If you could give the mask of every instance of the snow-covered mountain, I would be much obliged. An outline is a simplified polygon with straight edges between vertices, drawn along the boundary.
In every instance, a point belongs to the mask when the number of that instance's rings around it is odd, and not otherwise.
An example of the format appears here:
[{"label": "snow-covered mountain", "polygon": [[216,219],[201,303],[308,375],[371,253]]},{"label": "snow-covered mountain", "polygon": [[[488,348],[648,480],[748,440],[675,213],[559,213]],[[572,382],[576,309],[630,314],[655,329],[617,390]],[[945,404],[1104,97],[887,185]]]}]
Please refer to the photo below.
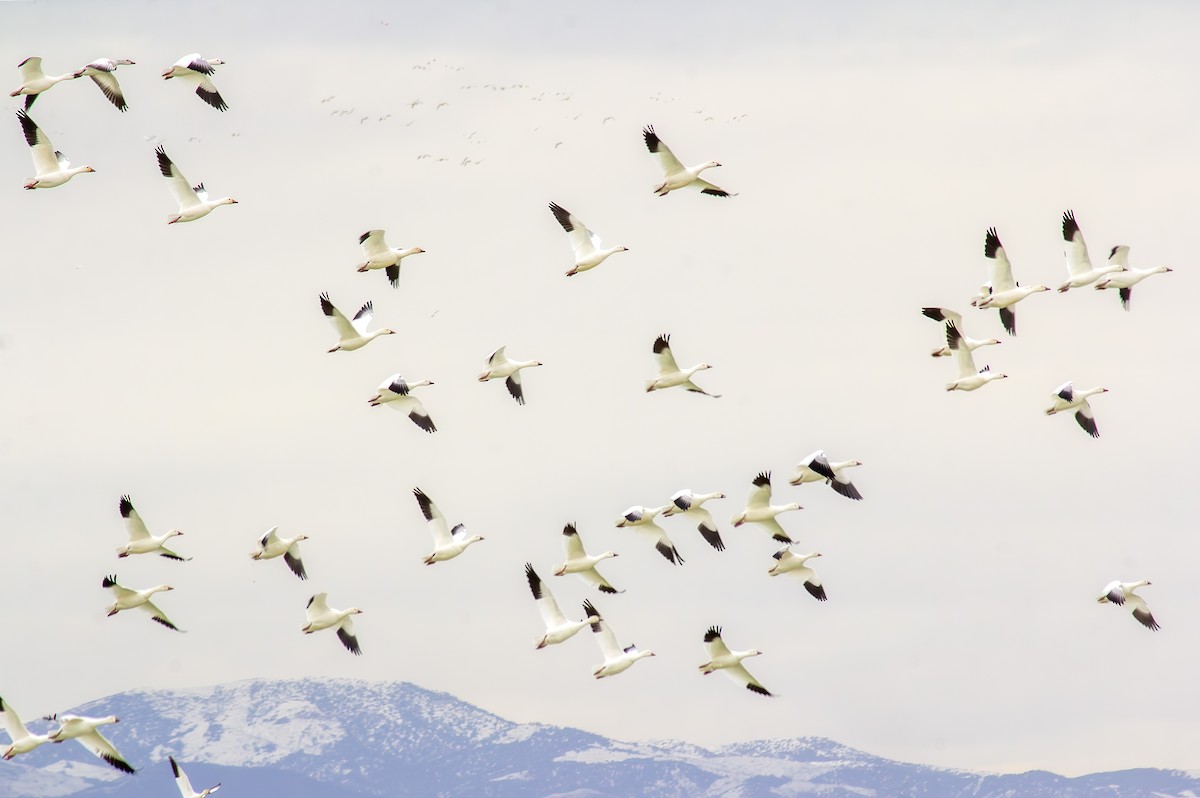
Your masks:
[{"label": "snow-covered mountain", "polygon": [[[1143,769],[1070,778],[1037,771],[1016,775],[988,775],[891,762],[818,737],[756,741],[710,749],[681,742],[623,743],[574,729],[534,724],[515,724],[452,697],[401,682],[375,683],[347,680],[254,681],[190,690],[122,693],[79,708],[81,714],[117,714],[123,722],[104,731],[139,772],[131,777],[110,769],[73,744],[47,745],[0,766],[0,798],[143,798],[176,794],[166,756],[174,754],[198,789],[222,781],[226,796],[286,796],[290,798],[349,798],[353,796],[468,796],[590,798],[819,795],[826,796],[1021,796],[1027,798],[1200,796],[1200,779],[1181,772]],[[45,723],[29,723],[38,732]]]}]

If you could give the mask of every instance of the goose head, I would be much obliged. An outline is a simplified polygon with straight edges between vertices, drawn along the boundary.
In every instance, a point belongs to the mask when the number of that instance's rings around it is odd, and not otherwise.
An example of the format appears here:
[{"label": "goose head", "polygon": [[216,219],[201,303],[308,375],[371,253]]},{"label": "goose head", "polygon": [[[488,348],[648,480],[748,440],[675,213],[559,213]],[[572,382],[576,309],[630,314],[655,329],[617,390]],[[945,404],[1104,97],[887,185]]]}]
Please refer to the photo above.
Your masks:
[{"label": "goose head", "polygon": [[1152,270],[1153,273],[1161,273],[1172,272],[1173,270],[1172,268],[1164,266],[1160,266]]},{"label": "goose head", "polygon": [[697,167],[697,173],[701,172],[707,169],[716,167],[720,167],[722,164],[714,160],[709,161],[704,163]]},{"label": "goose head", "polygon": [[171,529],[166,533],[165,538],[170,538],[176,536],[181,536],[185,533],[180,530],[176,529]]}]

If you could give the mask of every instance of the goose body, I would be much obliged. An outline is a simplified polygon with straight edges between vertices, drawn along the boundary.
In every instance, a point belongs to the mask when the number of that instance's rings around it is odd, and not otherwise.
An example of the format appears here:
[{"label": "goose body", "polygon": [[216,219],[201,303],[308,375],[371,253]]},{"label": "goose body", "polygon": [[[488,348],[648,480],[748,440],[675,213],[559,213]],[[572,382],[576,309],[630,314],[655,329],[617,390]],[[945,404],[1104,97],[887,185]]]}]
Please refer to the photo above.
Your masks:
[{"label": "goose body", "polygon": [[784,512],[803,509],[799,504],[772,505],[771,472],[765,471],[759,473],[752,482],[752,486],[744,511],[740,514],[732,517],[731,522],[736,528],[747,522],[759,524],[773,539],[789,544],[793,542],[777,521],[777,516]]},{"label": "goose body", "polygon": [[1016,336],[1016,325],[1014,305],[1034,293],[1051,290],[1046,286],[1040,285],[1029,288],[1020,287],[1013,278],[1011,264],[999,239],[995,228],[989,228],[985,236],[985,257],[988,262],[990,281],[989,293],[984,297],[973,300],[971,304],[981,309],[994,308],[998,309],[1003,326],[1010,335]]},{"label": "goose body", "polygon": [[401,249],[389,247],[384,239],[385,231],[377,229],[368,231],[362,234],[359,239],[365,261],[357,266],[356,270],[360,273],[383,268],[392,288],[398,288],[401,261],[411,255],[425,253],[419,246]]},{"label": "goose body", "polygon": [[702,638],[709,651],[710,660],[699,666],[701,673],[707,675],[720,670],[736,683],[755,693],[766,696],[773,695],[747,671],[741,663],[746,658],[763,654],[760,650],[735,651],[728,648],[722,638],[722,628],[718,626],[711,626]]},{"label": "goose body", "polygon": [[457,524],[452,530],[448,528],[447,521],[439,509],[420,488],[414,488],[413,493],[427,522],[434,541],[434,550],[424,558],[424,563],[428,565],[453,559],[461,554],[472,544],[484,540],[482,536],[468,534],[463,524]]},{"label": "goose body", "polygon": [[575,264],[565,275],[570,276],[596,267],[611,255],[620,252],[627,251],[627,247],[619,245],[607,248],[602,248],[599,237],[585,226],[580,219],[552,201],[549,206],[550,210],[569,237],[573,248]]},{"label": "goose body", "polygon": [[80,76],[90,77],[108,100],[122,113],[129,109],[115,73],[118,67],[124,65],[135,65],[134,61],[127,59],[119,59],[99,58],[87,65],[78,72]]},{"label": "goose body", "polygon": [[373,302],[369,301],[364,304],[350,321],[331,303],[328,293],[321,293],[320,298],[320,307],[339,336],[339,343],[327,351],[331,353],[338,351],[352,351],[362,348],[376,338],[385,335],[395,334],[395,330],[384,328],[370,332],[367,329],[374,317]]},{"label": "goose body", "polygon": [[699,393],[719,399],[720,395],[711,394],[699,387],[692,381],[692,377],[700,371],[712,368],[708,363],[701,363],[686,369],[680,369],[671,351],[669,334],[661,334],[655,341],[652,347],[658,366],[658,376],[646,383],[646,393],[682,385],[686,391]]},{"label": "goose body", "polygon": [[1174,271],[1170,267],[1162,266],[1151,269],[1137,269],[1128,266],[1128,259],[1129,247],[1122,245],[1113,248],[1110,254],[1109,262],[1121,266],[1120,270],[1108,274],[1099,280],[1095,286],[1096,290],[1117,289],[1122,306],[1126,311],[1130,311],[1132,287],[1143,280],[1155,274],[1164,273]]},{"label": "goose body", "polygon": [[577,574],[585,581],[598,587],[601,592],[612,594],[620,592],[607,581],[596,569],[597,564],[608,558],[614,558],[619,555],[612,551],[606,551],[598,555],[592,556],[587,554],[574,524],[567,524],[563,531],[563,543],[566,556],[566,560],[557,566],[554,571],[554,576],[561,576],[571,573]]},{"label": "goose body", "polygon": [[0,712],[3,716],[4,726],[10,738],[10,744],[5,748],[1,749],[3,760],[9,760],[18,755],[30,752],[41,745],[49,742],[49,736],[45,734],[33,734],[28,731],[17,714],[4,699],[0,696]]},{"label": "goose body", "polygon": [[697,494],[687,488],[675,493],[670,499],[670,503],[663,513],[664,517],[678,515],[686,518],[695,524],[702,537],[717,551],[723,551],[725,546],[710,512],[702,506],[707,500],[725,498],[725,494],[718,492],[703,494]]},{"label": "goose body", "polygon": [[53,188],[64,184],[77,174],[96,171],[90,166],[70,167],[70,161],[61,152],[54,150],[53,144],[45,133],[24,111],[18,110],[17,114],[33,159],[36,175],[25,182],[23,187],[28,190],[43,188]]},{"label": "goose body", "polygon": [[542,362],[534,360],[522,361],[511,360],[505,355],[506,346],[501,346],[488,358],[486,370],[478,376],[478,381],[485,382],[493,379],[502,378],[506,379],[506,386],[510,394],[518,404],[525,404],[520,374],[520,370],[531,367],[542,366]]},{"label": "goose body", "polygon": [[209,795],[218,791],[221,786],[220,782],[200,792],[196,792],[193,788],[186,774],[173,757],[174,756],[168,756],[177,786],[181,794],[182,798],[205,798]]},{"label": "goose body", "polygon": [[1133,591],[1137,589],[1152,584],[1147,580],[1141,580],[1136,582],[1128,583],[1117,581],[1110,582],[1104,589],[1103,593],[1097,600],[1101,603],[1111,603],[1121,606],[1128,604],[1135,619],[1144,626],[1152,631],[1157,631],[1160,627],[1153,617],[1144,599]]},{"label": "goose body", "polygon": [[966,391],[973,391],[994,380],[1006,378],[1006,374],[992,372],[988,366],[976,372],[974,360],[970,350],[961,345],[962,335],[952,321],[946,321],[946,332],[947,345],[955,354],[957,359],[958,377],[954,380],[946,384],[945,389],[949,391],[957,390]]},{"label": "goose body", "polygon": [[305,635],[330,628],[336,628],[338,638],[346,649],[358,657],[362,653],[355,632],[352,616],[363,612],[357,606],[342,610],[329,607],[327,603],[327,593],[322,592],[312,596],[306,605],[307,623],[301,630]]},{"label": "goose body", "polygon": [[195,87],[195,92],[203,101],[219,111],[226,111],[228,107],[210,78],[215,72],[215,67],[224,63],[221,59],[205,59],[198,52],[181,57],[175,64],[163,70],[161,77],[165,80],[176,78]]},{"label": "goose body", "polygon": [[170,591],[175,588],[164,584],[141,590],[136,590],[124,587],[117,583],[115,575],[105,577],[102,581],[102,587],[110,589],[114,593],[115,600],[107,609],[107,615],[110,617],[122,611],[137,608],[141,609],[149,613],[152,620],[172,630],[181,631],[151,600],[152,595],[161,592]]},{"label": "goose body", "polygon": [[798,555],[792,552],[789,546],[784,546],[772,556],[777,561],[768,571],[769,576],[777,576],[782,574],[791,573],[802,579],[806,590],[816,599],[823,602],[827,600],[827,595],[819,578],[814,570],[806,564],[808,560],[822,556],[819,552]]},{"label": "goose body", "polygon": [[[962,318],[959,313],[946,308],[926,307],[921,310],[925,316],[938,322],[952,321],[961,333],[963,329]],[[974,339],[963,334],[961,343],[966,345],[967,349],[972,352],[978,348],[989,345],[997,345],[1003,342],[996,338],[984,339]],[[948,357],[953,355],[953,351],[946,345],[931,351],[931,357]]]},{"label": "goose body", "polygon": [[90,752],[114,768],[126,773],[134,773],[135,769],[122,757],[110,741],[98,731],[100,726],[118,723],[120,719],[112,715],[101,718],[92,718],[65,714],[54,718],[60,723],[60,728],[48,735],[49,740],[55,743],[60,743],[67,740],[74,740]]},{"label": "goose body", "polygon": [[663,172],[664,178],[653,190],[658,196],[665,196],[671,191],[695,184],[703,194],[722,197],[733,196],[728,192],[698,176],[705,170],[722,165],[716,161],[710,161],[691,167],[684,166],[655,132],[653,126],[648,125],[643,130],[643,137],[648,150],[654,155]]},{"label": "goose body", "polygon": [[1093,412],[1086,398],[1109,390],[1100,386],[1076,391],[1070,381],[1057,388],[1053,395],[1054,399],[1052,405],[1043,412],[1048,415],[1075,410],[1075,418],[1080,427],[1093,437],[1099,437],[1098,428],[1095,421]]},{"label": "goose body", "polygon": [[10,92],[10,97],[26,96],[24,108],[28,111],[36,100],[37,96],[61,82],[78,78],[83,75],[83,70],[59,75],[49,76],[45,74],[42,68],[42,58],[37,56],[27,58],[18,65],[22,81],[18,88]]},{"label": "goose body", "polygon": [[590,600],[585,600],[583,604],[584,613],[587,617],[596,619],[591,624],[593,635],[604,657],[604,662],[593,669],[593,676],[597,679],[613,676],[625,671],[640,659],[656,655],[651,651],[644,651],[631,644],[623,649],[618,645],[616,636],[607,623],[600,615]]},{"label": "goose body", "polygon": [[134,507],[128,495],[123,495],[119,503],[119,510],[124,521],[129,539],[127,544],[117,549],[118,557],[123,558],[133,554],[154,554],[171,559],[181,561],[191,560],[191,557],[184,557],[167,548],[165,544],[170,538],[185,534],[177,529],[172,529],[159,536],[151,535]]},{"label": "goose body", "polygon": [[1058,292],[1063,293],[1072,288],[1079,288],[1094,282],[1104,275],[1122,269],[1121,265],[1111,262],[1099,268],[1092,267],[1085,242],[1072,210],[1068,210],[1062,216],[1062,233],[1064,241],[1064,250],[1068,271],[1068,280],[1057,288]]},{"label": "goose body", "polygon": [[307,575],[301,557],[299,546],[300,542],[309,538],[302,534],[289,538],[278,535],[278,527],[273,525],[258,542],[258,549],[251,553],[250,557],[255,560],[266,560],[283,556],[288,567],[300,580],[307,580]]},{"label": "goose body", "polygon": [[600,620],[598,616],[588,616],[582,621],[570,621],[564,616],[552,594],[535,572],[531,564],[527,562],[525,566],[526,577],[546,629],[544,635],[536,641],[536,648],[541,649],[548,645],[558,644],[564,642],[589,625]]},{"label": "goose body", "polygon": [[662,527],[654,523],[654,519],[659,514],[668,509],[670,504],[655,508],[649,508],[642,506],[634,506],[627,509],[616,523],[618,528],[629,528],[651,539],[657,551],[672,564],[683,564],[684,561]]},{"label": "goose body", "polygon": [[216,199],[210,199],[203,183],[192,186],[165,152],[164,147],[160,145],[155,151],[161,175],[168,180],[168,187],[179,208],[177,213],[169,214],[168,224],[191,222],[207,216],[214,209],[223,205],[237,204],[237,200],[227,196]]},{"label": "goose body", "polygon": [[826,481],[834,491],[852,500],[862,500],[861,494],[846,475],[845,470],[862,465],[860,461],[855,460],[831,462],[827,459],[824,450],[816,450],[800,461],[790,484],[795,486],[811,482]]},{"label": "goose body", "polygon": [[426,379],[410,383],[397,373],[387,378],[378,388],[376,394],[368,400],[370,406],[375,407],[384,404],[407,415],[419,427],[429,433],[437,432],[437,428],[419,399],[410,392],[416,388],[434,385],[432,381]]}]

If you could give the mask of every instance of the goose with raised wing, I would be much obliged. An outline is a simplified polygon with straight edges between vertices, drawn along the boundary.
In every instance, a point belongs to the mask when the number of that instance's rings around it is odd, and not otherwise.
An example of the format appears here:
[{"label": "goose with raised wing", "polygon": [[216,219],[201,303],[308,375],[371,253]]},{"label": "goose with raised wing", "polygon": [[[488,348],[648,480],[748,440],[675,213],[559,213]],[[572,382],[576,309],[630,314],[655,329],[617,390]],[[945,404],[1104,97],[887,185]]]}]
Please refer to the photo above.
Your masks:
[{"label": "goose with raised wing", "polygon": [[10,745],[3,749],[2,759],[9,760],[18,755],[30,752],[39,746],[48,742],[50,737],[46,734],[31,734],[22,722],[20,718],[8,703],[0,696],[0,712],[3,716],[5,728],[10,738]]},{"label": "goose with raised wing", "polygon": [[687,391],[700,393],[714,398],[720,398],[720,395],[710,394],[692,381],[692,377],[700,371],[712,368],[709,364],[703,362],[683,370],[679,367],[670,348],[670,334],[662,334],[656,338],[652,347],[658,365],[658,377],[646,382],[646,392],[681,386]]},{"label": "goose with raised wing", "polygon": [[1094,438],[1098,438],[1099,434],[1092,409],[1087,399],[1092,396],[1107,392],[1109,389],[1098,386],[1081,390],[1075,390],[1072,382],[1068,381],[1058,388],[1053,395],[1053,405],[1044,411],[1046,415],[1050,415],[1075,410],[1075,418],[1080,427]]},{"label": "goose with raised wing", "polygon": [[624,592],[618,590],[596,570],[597,564],[608,558],[616,558],[618,554],[610,550],[594,556],[587,554],[574,524],[566,524],[563,530],[563,545],[567,559],[555,568],[554,575],[561,576],[571,573],[577,574],[585,581],[596,586],[600,591],[609,594]]},{"label": "goose with raised wing", "polygon": [[278,532],[279,526],[272,526],[258,542],[258,549],[251,553],[250,557],[255,560],[264,560],[276,558],[282,556],[289,569],[301,580],[307,580],[307,575],[301,557],[299,546],[300,542],[308,539],[308,535],[300,534],[289,538],[280,536]]},{"label": "goose with raised wing", "polygon": [[616,675],[626,670],[641,658],[656,656],[653,651],[641,650],[632,644],[622,649],[618,644],[617,639],[611,628],[598,612],[590,600],[584,600],[583,605],[584,614],[588,617],[597,619],[590,623],[594,637],[604,657],[604,662],[593,669],[593,676],[598,679]]},{"label": "goose with raised wing", "polygon": [[470,545],[485,540],[482,536],[468,534],[464,525],[460,523],[450,529],[444,515],[428,496],[419,488],[414,488],[413,494],[427,523],[434,542],[434,550],[424,558],[423,562],[428,565],[453,559],[463,553]]},{"label": "goose with raised wing", "polygon": [[362,654],[351,615],[362,614],[361,608],[353,607],[342,610],[330,607],[327,602],[327,593],[323,592],[312,596],[306,606],[307,623],[301,630],[305,635],[330,628],[336,628],[337,637],[348,651],[357,656]]},{"label": "goose with raised wing", "polygon": [[127,59],[118,59],[100,58],[88,64],[79,71],[82,76],[90,77],[108,100],[122,113],[129,109],[115,73],[118,67],[124,65],[135,65],[134,61]]},{"label": "goose with raised wing", "polygon": [[599,621],[599,616],[590,616],[581,621],[570,621],[564,616],[552,594],[535,572],[531,564],[527,562],[525,566],[525,573],[532,594],[546,628],[544,634],[536,642],[536,648],[541,649],[548,645],[558,644],[564,642],[592,623]]},{"label": "goose with raised wing", "polygon": [[671,563],[681,565],[684,561],[662,527],[654,523],[654,519],[659,514],[668,509],[670,505],[665,505],[660,507],[652,508],[641,506],[634,506],[627,509],[616,523],[618,528],[629,528],[649,538],[653,543],[657,551]]},{"label": "goose with raised wing", "polygon": [[356,267],[356,272],[363,273],[371,270],[384,269],[390,284],[393,288],[398,288],[401,261],[408,256],[426,252],[421,247],[397,248],[389,247],[384,239],[385,231],[379,228],[362,233],[359,239],[365,261]]},{"label": "goose with raised wing", "polygon": [[992,381],[1007,378],[1006,374],[992,372],[988,365],[977,371],[971,352],[968,348],[962,345],[962,336],[956,325],[950,320],[945,323],[947,345],[955,354],[957,359],[958,377],[945,385],[946,391],[960,390],[965,391],[973,391]]},{"label": "goose with raised wing", "polygon": [[126,773],[134,773],[135,769],[121,755],[112,743],[97,729],[101,726],[119,723],[119,718],[112,715],[100,718],[95,718],[66,714],[53,716],[51,719],[60,723],[60,728],[49,734],[49,740],[55,743],[61,743],[67,740],[74,740],[94,755],[98,757],[114,768]]},{"label": "goose with raised wing", "polygon": [[107,615],[110,617],[122,611],[137,608],[149,613],[152,620],[172,630],[181,631],[150,599],[155,593],[174,590],[172,586],[163,584],[140,590],[127,588],[117,583],[115,575],[108,575],[102,581],[102,587],[109,589],[113,592],[115,600],[107,609]]},{"label": "goose with raised wing", "polygon": [[703,640],[709,651],[710,660],[699,666],[701,673],[707,675],[719,670],[726,674],[731,680],[752,692],[765,696],[773,695],[745,669],[741,662],[748,657],[762,655],[761,651],[754,649],[743,651],[736,651],[729,649],[722,639],[722,627],[713,625],[706,631]]},{"label": "goose with raised wing", "polygon": [[806,590],[816,599],[823,602],[827,600],[826,592],[816,572],[806,564],[808,560],[823,556],[818,551],[800,555],[794,553],[789,546],[785,546],[772,555],[776,562],[768,571],[768,576],[776,576],[789,573],[793,574],[802,579]]},{"label": "goose with raised wing", "polygon": [[736,528],[748,522],[760,525],[775,540],[789,544],[793,542],[778,522],[777,516],[784,512],[804,509],[799,504],[793,503],[785,505],[772,505],[771,471],[762,471],[753,480],[746,506],[742,513],[732,517],[731,522]]},{"label": "goose with raised wing", "polygon": [[1022,300],[1035,293],[1050,290],[1046,285],[1037,285],[1030,288],[1020,287],[1012,276],[1011,264],[999,239],[995,227],[988,229],[985,236],[985,257],[988,263],[990,288],[987,296],[972,300],[972,305],[981,309],[998,308],[1001,321],[1006,331],[1012,336],[1016,336],[1016,320],[1014,306]]},{"label": "goose with raised wing", "polygon": [[228,106],[211,80],[217,66],[226,63],[220,59],[206,59],[197,52],[184,56],[171,66],[163,70],[162,79],[180,78],[183,82],[196,86],[195,93],[206,103],[219,111],[227,110]]},{"label": "goose with raised wing", "polygon": [[21,76],[21,84],[15,90],[10,93],[10,97],[26,96],[24,110],[29,110],[39,95],[61,82],[76,79],[83,76],[83,70],[52,76],[46,75],[42,68],[42,57],[27,57],[18,66]]},{"label": "goose with raised wing", "polygon": [[209,195],[203,183],[192,186],[165,152],[164,146],[159,145],[155,151],[160,172],[168,182],[168,187],[179,208],[178,212],[169,214],[168,224],[191,222],[207,216],[212,210],[223,205],[237,204],[237,200],[227,196],[216,199],[209,199]]},{"label": "goose with raised wing", "polygon": [[794,474],[790,481],[791,485],[796,486],[806,483],[824,481],[836,492],[852,500],[861,500],[862,496],[844,472],[850,468],[863,465],[860,461],[854,460],[832,462],[827,459],[824,450],[818,449],[800,461]]},{"label": "goose with raised wing", "polygon": [[[952,321],[961,332],[963,328],[962,318],[960,314],[947,308],[925,307],[921,312],[927,317],[939,322]],[[995,338],[985,339],[974,339],[962,334],[962,342],[971,351],[984,346],[1002,344],[1000,340]],[[931,350],[931,357],[948,357],[953,355],[953,351],[946,345],[936,349]]]},{"label": "goose with raised wing", "polygon": [[186,774],[173,757],[174,756],[168,756],[177,786],[181,794],[182,798],[205,798],[209,795],[218,791],[221,786],[220,782],[199,792],[195,792]]},{"label": "goose with raised wing", "polygon": [[1064,250],[1068,271],[1068,280],[1058,287],[1057,291],[1062,294],[1072,288],[1079,288],[1095,282],[1103,275],[1123,269],[1121,265],[1112,261],[1099,268],[1093,267],[1080,229],[1073,212],[1069,210],[1063,213],[1062,224],[1062,234],[1064,241]]},{"label": "goose with raised wing", "polygon": [[321,294],[319,298],[322,311],[336,331],[339,337],[339,343],[326,352],[331,353],[338,351],[352,351],[362,348],[379,336],[396,334],[395,330],[384,328],[370,332],[366,331],[374,317],[373,302],[369,301],[364,304],[350,321],[331,302],[327,292]]},{"label": "goose with raised wing", "polygon": [[703,194],[721,197],[735,196],[698,176],[705,170],[722,165],[716,161],[710,161],[691,167],[685,167],[672,152],[668,146],[658,137],[652,125],[647,125],[643,130],[643,138],[648,149],[655,157],[664,174],[664,180],[652,189],[659,196],[665,196],[671,191],[695,184]]},{"label": "goose with raised wing", "polygon": [[406,414],[412,422],[428,433],[436,432],[437,428],[421,402],[411,391],[417,388],[435,385],[432,381],[425,379],[410,383],[397,373],[387,378],[378,388],[376,394],[368,400],[370,406],[375,407],[384,404],[393,409]]},{"label": "goose with raised wing", "polygon": [[509,393],[518,404],[525,405],[520,373],[522,369],[544,365],[537,360],[519,361],[509,359],[505,354],[506,346],[501,346],[488,358],[486,370],[478,376],[478,381],[483,382],[499,378],[505,378],[505,383]]},{"label": "goose with raised wing", "polygon": [[580,272],[592,269],[599,265],[612,254],[629,250],[621,245],[607,248],[603,248],[599,237],[585,226],[580,219],[552,201],[548,206],[556,219],[569,236],[573,249],[575,262],[573,267],[566,272],[566,276],[572,276]]},{"label": "goose with raised wing", "polygon": [[122,495],[119,504],[119,510],[124,522],[129,539],[127,544],[117,549],[118,557],[123,558],[133,554],[155,554],[172,560],[185,561],[193,558],[184,557],[165,547],[166,541],[175,536],[183,536],[183,532],[177,529],[171,529],[159,536],[152,536],[134,507],[128,495]]},{"label": "goose with raised wing", "polygon": [[1141,580],[1135,582],[1127,583],[1119,581],[1110,582],[1104,589],[1103,594],[1096,600],[1101,603],[1110,603],[1120,606],[1128,604],[1133,616],[1140,624],[1153,631],[1159,630],[1160,626],[1155,620],[1143,598],[1134,592],[1138,588],[1151,585],[1149,580]]},{"label": "goose with raised wing", "polygon": [[702,506],[708,500],[726,498],[724,493],[718,492],[698,494],[688,489],[683,489],[673,494],[667,507],[663,514],[665,518],[678,515],[688,519],[695,524],[702,537],[717,551],[723,551],[725,546],[710,512]]},{"label": "goose with raised wing", "polygon": [[70,160],[60,152],[55,150],[50,140],[43,130],[22,110],[18,110],[17,114],[35,166],[35,176],[27,180],[22,186],[28,190],[43,188],[52,188],[63,185],[77,174],[95,172],[91,166],[70,167]]},{"label": "goose with raised wing", "polygon": [[1122,307],[1128,312],[1131,308],[1132,287],[1143,280],[1155,274],[1172,272],[1173,268],[1162,266],[1150,269],[1138,269],[1128,266],[1128,260],[1129,246],[1120,245],[1112,248],[1109,261],[1120,266],[1121,270],[1106,275],[1097,282],[1094,289],[1099,290],[1117,289]]}]

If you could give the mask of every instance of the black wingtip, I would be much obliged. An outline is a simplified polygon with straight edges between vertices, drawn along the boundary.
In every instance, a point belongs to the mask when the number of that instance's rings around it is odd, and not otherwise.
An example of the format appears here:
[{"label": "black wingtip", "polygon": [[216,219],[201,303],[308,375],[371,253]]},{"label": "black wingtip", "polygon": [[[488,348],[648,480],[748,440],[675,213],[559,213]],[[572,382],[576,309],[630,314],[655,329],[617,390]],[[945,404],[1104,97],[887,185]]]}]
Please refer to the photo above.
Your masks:
[{"label": "black wingtip", "polygon": [[164,145],[159,145],[155,150],[157,160],[162,176],[167,177],[172,177],[172,160],[166,155]]},{"label": "black wingtip", "polygon": [[1062,225],[1062,232],[1064,241],[1072,241],[1075,234],[1081,232],[1072,210],[1068,210],[1063,214]]},{"label": "black wingtip", "polygon": [[360,245],[364,243],[366,239],[371,235],[371,231],[367,231],[360,235],[358,242]]},{"label": "black wingtip", "polygon": [[1016,336],[1017,333],[1015,317],[1015,311],[1010,308],[1000,308],[999,313],[1002,324],[1007,333],[1011,336]]},{"label": "black wingtip", "polygon": [[759,487],[770,486],[771,476],[771,471],[763,471],[758,474],[752,483],[754,486]]},{"label": "black wingtip", "polygon": [[827,596],[823,586],[821,585],[815,585],[809,582],[805,582],[804,586],[810,595],[822,602],[827,601]]},{"label": "black wingtip", "polygon": [[526,577],[535,600],[543,599],[542,584],[541,580],[538,576],[530,562],[525,562],[525,571]]},{"label": "black wingtip", "polygon": [[985,237],[985,257],[991,259],[995,258],[997,249],[1003,248],[997,234],[996,228],[992,227],[987,230]]},{"label": "black wingtip", "polygon": [[105,577],[102,581],[102,588],[111,588],[117,584],[115,575],[110,575]]},{"label": "black wingtip", "polygon": [[753,683],[749,683],[745,686],[752,692],[765,696],[771,697],[774,695],[760,685]]},{"label": "black wingtip", "polygon": [[705,634],[703,642],[709,643],[716,639],[720,638],[722,633],[722,627],[714,625],[709,628]]},{"label": "black wingtip", "polygon": [[356,638],[346,632],[345,629],[339,627],[337,631],[337,636],[347,650],[356,656],[362,656],[362,651]]},{"label": "black wingtip", "polygon": [[173,756],[169,756],[168,758],[171,765],[174,776],[177,780],[180,776],[180,770],[176,760],[174,760]]},{"label": "black wingtip", "polygon": [[569,523],[564,526],[562,535],[567,536],[574,536],[578,534],[575,523]]},{"label": "black wingtip", "polygon": [[122,759],[103,752],[100,756],[103,760],[116,769],[129,774],[137,772],[134,768]]},{"label": "black wingtip", "polygon": [[656,338],[653,347],[653,354],[659,354],[664,350],[669,348],[670,334],[662,334]]},{"label": "black wingtip", "polygon": [[922,314],[928,318],[937,321],[942,321],[946,320],[941,308],[933,307],[922,308]]},{"label": "black wingtip", "polygon": [[552,201],[549,205],[549,209],[566,232],[573,232],[575,226],[571,223],[570,216],[570,212]]},{"label": "black wingtip", "polygon": [[653,125],[646,125],[643,129],[643,137],[647,147],[651,153],[656,153],[660,144],[660,140],[655,131]]},{"label": "black wingtip", "polygon": [[433,520],[432,503],[428,496],[418,487],[413,489],[413,494],[417,501],[423,514],[427,521]]},{"label": "black wingtip", "polygon": [[120,513],[123,518],[128,518],[134,509],[130,499],[129,495],[122,495],[119,504]]}]

